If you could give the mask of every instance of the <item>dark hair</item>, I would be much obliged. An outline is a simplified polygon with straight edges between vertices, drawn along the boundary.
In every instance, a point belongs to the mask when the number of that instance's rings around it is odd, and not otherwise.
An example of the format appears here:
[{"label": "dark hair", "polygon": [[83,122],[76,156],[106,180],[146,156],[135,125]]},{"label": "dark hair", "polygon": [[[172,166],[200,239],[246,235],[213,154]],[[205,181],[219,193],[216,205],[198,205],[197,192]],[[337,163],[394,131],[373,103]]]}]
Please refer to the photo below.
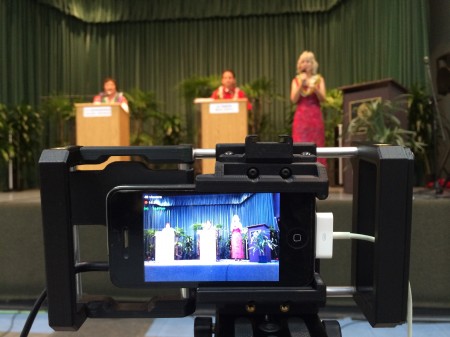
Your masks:
[{"label": "dark hair", "polygon": [[222,74],[222,78],[225,72],[229,72],[234,76],[232,77],[236,78],[234,71],[231,69],[227,69],[223,70]]},{"label": "dark hair", "polygon": [[117,88],[117,83],[115,79],[111,77],[106,77],[103,82],[103,85],[106,83],[111,81],[111,83],[112,81]]}]

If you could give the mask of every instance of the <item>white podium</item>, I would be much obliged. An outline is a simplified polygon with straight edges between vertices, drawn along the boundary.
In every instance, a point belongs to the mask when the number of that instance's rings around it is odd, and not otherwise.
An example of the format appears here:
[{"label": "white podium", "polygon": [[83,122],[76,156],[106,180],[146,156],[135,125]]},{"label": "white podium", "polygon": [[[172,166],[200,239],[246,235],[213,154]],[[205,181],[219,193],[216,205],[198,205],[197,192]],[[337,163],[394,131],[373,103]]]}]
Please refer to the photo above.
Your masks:
[{"label": "white podium", "polygon": [[174,254],[175,234],[173,230],[164,230],[155,232],[155,262],[160,263],[166,263],[174,261]]},{"label": "white podium", "polygon": [[200,230],[198,231],[200,242],[200,261],[205,262],[216,262],[216,230]]}]

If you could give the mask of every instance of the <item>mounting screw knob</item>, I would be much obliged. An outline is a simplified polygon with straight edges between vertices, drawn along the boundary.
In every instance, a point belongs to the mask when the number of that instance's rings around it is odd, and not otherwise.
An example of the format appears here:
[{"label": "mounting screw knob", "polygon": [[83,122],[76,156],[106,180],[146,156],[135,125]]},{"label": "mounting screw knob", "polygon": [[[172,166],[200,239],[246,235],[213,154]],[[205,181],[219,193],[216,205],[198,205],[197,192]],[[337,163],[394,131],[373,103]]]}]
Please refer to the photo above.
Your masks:
[{"label": "mounting screw knob", "polygon": [[292,173],[291,169],[287,168],[282,168],[279,173],[280,175],[283,179],[287,179],[287,178],[291,177]]},{"label": "mounting screw knob", "polygon": [[259,175],[259,171],[258,169],[253,167],[254,168],[249,168],[247,171],[247,176],[251,179],[256,179]]}]

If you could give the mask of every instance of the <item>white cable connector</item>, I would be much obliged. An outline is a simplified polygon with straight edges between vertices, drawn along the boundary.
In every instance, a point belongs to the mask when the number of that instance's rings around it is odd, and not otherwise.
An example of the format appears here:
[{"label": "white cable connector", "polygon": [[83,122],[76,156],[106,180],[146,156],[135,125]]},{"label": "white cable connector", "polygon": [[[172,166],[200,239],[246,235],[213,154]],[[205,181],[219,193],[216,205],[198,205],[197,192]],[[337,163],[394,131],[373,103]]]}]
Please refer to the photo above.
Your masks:
[{"label": "white cable connector", "polygon": [[319,259],[332,258],[333,250],[333,213],[329,212],[316,212],[316,231],[315,236],[316,258]]},{"label": "white cable connector", "polygon": [[372,236],[365,235],[348,232],[334,232],[333,235],[333,239],[347,239],[345,240],[353,239],[367,241],[371,242],[375,242],[375,238]]}]

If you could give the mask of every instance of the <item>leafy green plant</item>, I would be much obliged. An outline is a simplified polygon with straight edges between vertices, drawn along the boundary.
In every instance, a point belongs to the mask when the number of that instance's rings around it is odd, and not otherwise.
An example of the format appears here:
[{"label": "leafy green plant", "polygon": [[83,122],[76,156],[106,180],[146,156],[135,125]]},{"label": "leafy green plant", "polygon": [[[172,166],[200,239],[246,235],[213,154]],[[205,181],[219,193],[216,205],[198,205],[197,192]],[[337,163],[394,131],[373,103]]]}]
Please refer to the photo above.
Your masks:
[{"label": "leafy green plant", "polygon": [[395,115],[396,112],[407,113],[407,106],[404,101],[409,97],[404,95],[394,100],[376,100],[363,103],[358,107],[356,116],[350,123],[348,129],[350,135],[363,135],[364,141],[373,143],[397,145],[410,147],[415,152],[424,151],[424,143],[415,140],[415,131],[402,129],[400,121]]},{"label": "leafy green plant", "polygon": [[192,228],[194,231],[199,230],[203,229],[202,228],[202,224],[200,223],[194,223],[192,226]]},{"label": "leafy green plant", "polygon": [[146,251],[147,259],[150,260],[154,260],[155,256],[155,236],[156,230],[154,229],[148,229],[144,231],[144,246],[146,247]]},{"label": "leafy green plant", "polygon": [[37,158],[40,147],[40,138],[42,127],[42,121],[38,112],[29,105],[24,104],[12,107],[7,107],[3,105],[0,108],[0,147],[1,159],[6,163],[11,161],[13,166],[13,188],[19,190],[33,186],[36,179],[36,172]]},{"label": "leafy green plant", "polygon": [[343,94],[341,90],[337,89],[332,89],[327,92],[326,99],[325,101],[321,103],[321,108],[323,115],[324,120],[325,136],[325,145],[331,147],[335,146],[335,128],[343,122]]},{"label": "leafy green plant", "polygon": [[250,249],[253,253],[258,252],[260,256],[264,256],[265,254],[265,248],[268,247],[272,250],[277,246],[272,239],[268,236],[267,236],[265,232],[261,230],[255,230],[251,235],[250,242],[250,246],[249,251]]},{"label": "leafy green plant", "polygon": [[417,142],[426,144],[427,148],[427,151],[415,151],[415,156],[417,165],[416,169],[422,170],[425,175],[430,175],[432,171],[434,147],[433,138],[433,108],[431,104],[431,98],[426,92],[423,86],[422,87],[415,85],[410,90],[410,95],[408,105],[409,109],[408,120],[408,126],[410,130],[415,132],[414,138]]},{"label": "leafy green plant", "polygon": [[8,111],[6,105],[0,103],[0,180],[0,190],[6,190],[8,187],[8,162],[10,154],[13,150],[12,145],[9,139],[10,132],[9,123],[9,116]]},{"label": "leafy green plant", "polygon": [[242,85],[241,88],[245,93],[252,105],[252,109],[249,113],[248,127],[249,133],[258,135],[262,134],[267,126],[267,115],[266,110],[273,101],[275,99],[281,99],[281,96],[274,93],[274,85],[273,81],[265,77],[261,77],[251,82]]},{"label": "leafy green plant", "polygon": [[193,77],[187,78],[183,80],[178,84],[178,88],[185,100],[187,104],[192,105],[194,99],[200,97],[210,97],[215,89],[221,85],[221,79],[219,75],[205,76],[194,75]]},{"label": "leafy green plant", "polygon": [[131,117],[131,139],[130,143],[133,145],[175,145],[182,142],[183,134],[180,117],[160,111],[160,102],[157,101],[156,94],[152,91],[145,91],[135,88],[124,94],[129,102]]},{"label": "leafy green plant", "polygon": [[74,99],[65,95],[54,95],[44,98],[40,106],[40,111],[44,120],[44,138],[45,136],[44,143],[46,147],[65,146],[75,144],[75,136],[74,132],[75,126],[75,114]]},{"label": "leafy green plant", "polygon": [[184,254],[183,258],[186,259],[192,259],[194,256],[195,249],[194,248],[194,241],[192,237],[192,236],[187,235],[184,239],[184,245],[183,254]]},{"label": "leafy green plant", "polygon": [[197,142],[198,128],[199,121],[197,115],[194,110],[193,102],[195,98],[202,97],[210,97],[215,89],[221,85],[221,79],[219,75],[207,76],[194,75],[181,81],[178,85],[177,88],[184,99],[185,103],[187,141],[194,144]]},{"label": "leafy green plant", "polygon": [[175,255],[176,259],[182,259],[184,254],[183,251],[185,244],[185,240],[186,236],[183,228],[177,227],[174,229],[175,237],[175,242],[174,246],[175,250]]},{"label": "leafy green plant", "polygon": [[5,104],[0,104],[0,159],[6,162],[10,159],[10,155],[13,151],[12,145],[9,138],[10,133],[9,116],[8,110]]},{"label": "leafy green plant", "polygon": [[130,143],[133,145],[153,145],[154,141],[154,137],[150,132],[146,131],[144,127],[150,119],[158,115],[159,103],[156,99],[155,93],[151,91],[145,92],[139,89],[135,88],[124,94],[129,102],[130,112],[130,119],[131,139]]}]

